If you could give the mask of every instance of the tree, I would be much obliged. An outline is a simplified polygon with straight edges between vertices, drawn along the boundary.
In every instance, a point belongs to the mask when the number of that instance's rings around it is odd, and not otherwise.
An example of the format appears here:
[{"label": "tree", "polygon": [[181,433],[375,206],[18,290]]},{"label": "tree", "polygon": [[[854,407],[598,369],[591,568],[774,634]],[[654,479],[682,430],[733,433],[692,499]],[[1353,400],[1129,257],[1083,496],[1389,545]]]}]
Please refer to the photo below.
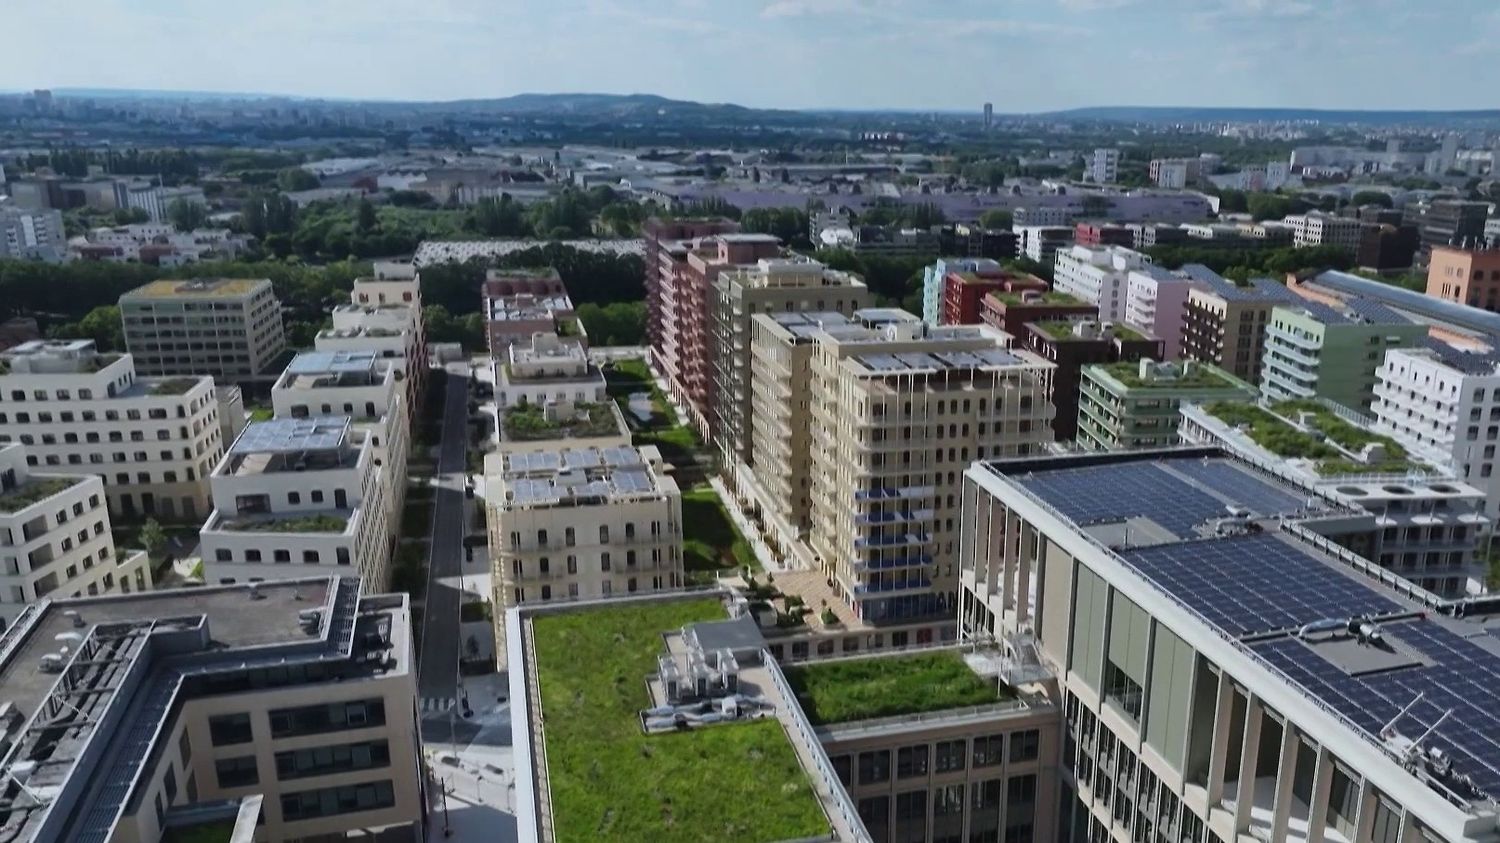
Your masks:
[{"label": "tree", "polygon": [[167,212],[168,219],[179,231],[188,232],[198,229],[207,221],[207,210],[201,203],[191,202],[180,198],[173,201],[168,205]]},{"label": "tree", "polygon": [[124,208],[113,211],[112,217],[116,225],[124,225],[144,223],[149,222],[150,218],[148,213],[143,208]]},{"label": "tree", "polygon": [[1278,194],[1258,192],[1247,196],[1247,209],[1254,220],[1280,219],[1297,210],[1297,204],[1293,199]]},{"label": "tree", "polygon": [[119,307],[114,305],[103,305],[92,309],[77,323],[81,336],[94,340],[98,349],[102,351],[123,351],[125,347],[121,315]]},{"label": "tree", "polygon": [[357,209],[356,230],[361,233],[366,234],[372,232],[378,227],[379,223],[375,208],[368,198],[362,197],[359,201]]},{"label": "tree", "polygon": [[139,534],[139,539],[149,555],[153,559],[161,557],[167,542],[167,536],[159,522],[154,518],[149,518],[142,524]]},{"label": "tree", "polygon": [[1393,208],[1393,201],[1390,195],[1382,191],[1371,191],[1367,190],[1355,192],[1351,198],[1353,206],[1378,205],[1387,208]]},{"label": "tree", "polygon": [[499,198],[487,197],[480,200],[470,211],[468,223],[469,227],[481,234],[491,237],[523,237],[532,233],[520,205],[508,194],[502,194]]},{"label": "tree", "polygon": [[777,237],[785,244],[792,246],[809,246],[809,214],[792,206],[783,208],[759,208],[746,211],[741,218],[741,229],[748,232],[770,234]]},{"label": "tree", "polygon": [[986,212],[979,218],[980,226],[987,229],[1011,229],[1013,225],[1013,215],[1011,211],[1000,209],[995,209]]},{"label": "tree", "polygon": [[283,191],[289,192],[311,190],[320,186],[320,181],[314,174],[300,167],[294,167],[281,170],[277,176],[277,186]]}]

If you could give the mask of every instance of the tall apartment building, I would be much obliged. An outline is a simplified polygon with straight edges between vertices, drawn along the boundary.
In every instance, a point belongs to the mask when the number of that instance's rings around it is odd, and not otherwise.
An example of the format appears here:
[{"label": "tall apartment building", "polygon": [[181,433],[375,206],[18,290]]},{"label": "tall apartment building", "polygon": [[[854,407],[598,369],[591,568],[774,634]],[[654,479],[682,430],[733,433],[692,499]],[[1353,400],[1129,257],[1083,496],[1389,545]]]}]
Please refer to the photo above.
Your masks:
[{"label": "tall apartment building", "polygon": [[[738,232],[739,226],[737,222],[727,219],[666,219],[652,218],[643,225],[642,232],[647,312],[647,343],[654,356],[664,345],[664,319],[674,320],[665,329],[675,331],[676,303],[673,293],[683,242],[725,233]],[[808,237],[816,238],[818,233],[815,220]]]},{"label": "tall apartment building", "polygon": [[[651,357],[673,397],[686,410],[690,420],[705,438],[711,439],[714,420],[715,356],[712,316],[715,310],[713,283],[720,273],[735,266],[753,264],[763,258],[775,258],[780,252],[779,240],[767,234],[720,233],[689,240],[664,240],[659,232],[677,230],[666,226],[648,237],[648,256],[655,253],[660,260],[648,282],[655,285],[648,293],[659,303],[660,321],[658,336],[651,348]],[[701,227],[714,228],[720,224],[706,222]]]},{"label": "tall apartment building", "polygon": [[1089,179],[1098,184],[1115,184],[1118,180],[1121,154],[1119,150],[1114,148],[1099,148],[1094,150],[1089,162],[1088,173]]},{"label": "tall apartment building", "polygon": [[13,746],[0,765],[13,790],[0,807],[0,834],[17,841],[336,840],[350,834],[388,839],[422,839],[428,802],[417,724],[410,610],[405,595],[364,595],[356,579],[324,578],[252,586],[196,588],[79,599],[47,599],[25,611],[6,632],[7,645],[0,653],[0,694],[12,705]]},{"label": "tall apartment building", "polygon": [[1493,521],[1486,515],[1485,493],[1455,477],[1453,472],[1384,436],[1370,433],[1375,421],[1332,403],[1299,401],[1255,405],[1219,403],[1183,406],[1180,432],[1183,443],[1218,447],[1289,477],[1346,507],[1371,512],[1375,523],[1356,544],[1347,533],[1336,540],[1385,569],[1430,591],[1448,598],[1484,591],[1487,569],[1475,551]]},{"label": "tall apartment building", "polygon": [[1293,245],[1298,248],[1304,248],[1325,246],[1341,248],[1353,255],[1358,249],[1364,224],[1356,218],[1336,216],[1316,211],[1287,217],[1285,221],[1293,226]]},{"label": "tall apartment building", "polygon": [[32,210],[17,208],[5,203],[0,205],[0,258],[61,262],[67,258],[67,240],[61,210]]},{"label": "tall apartment building", "polygon": [[535,333],[553,333],[581,337],[572,302],[556,269],[548,267],[537,269],[492,269],[487,271],[483,289],[483,309],[491,357],[503,357],[506,349],[513,343],[529,341]]},{"label": "tall apartment building", "polygon": [[[373,275],[356,278],[350,294],[350,308],[334,308],[333,331],[347,334],[330,341],[331,348],[319,350],[374,351],[384,358],[393,360],[398,380],[406,380],[407,407],[416,407],[425,385],[428,367],[427,341],[422,313],[423,305],[420,288],[420,278],[414,265],[408,262],[387,260],[373,262]],[[396,331],[402,341],[399,347],[393,344],[389,331]],[[406,313],[401,314],[397,306],[404,308]]]},{"label": "tall apartment building", "polygon": [[1500,312],[1500,250],[1480,250],[1441,246],[1435,246],[1430,253],[1426,289],[1427,295],[1493,312]]},{"label": "tall apartment building", "polygon": [[1065,726],[1060,840],[1418,840],[1475,841],[1492,839],[1497,818],[1492,795],[1500,786],[1500,753],[1470,736],[1496,727],[1494,707],[1473,704],[1473,681],[1500,667],[1500,659],[1487,644],[1485,598],[1453,604],[1398,579],[1317,534],[1323,525],[1352,517],[1317,494],[1208,449],[1045,458],[978,464],[965,473],[963,525],[963,632],[976,637],[1033,641],[1041,664],[1053,672]]},{"label": "tall apartment building", "polygon": [[98,353],[92,340],[29,341],[0,354],[0,444],[14,441],[27,446],[27,463],[44,471],[101,477],[113,516],[127,518],[152,517],[167,521],[197,521],[210,510],[208,478],[224,449],[216,390],[211,377],[139,378],[131,354]]},{"label": "tall apartment building", "polygon": [[1368,411],[1373,401],[1376,373],[1388,349],[1418,346],[1428,335],[1427,325],[1415,323],[1380,303],[1357,299],[1338,307],[1312,301],[1276,307],[1266,328],[1266,347],[1260,383],[1261,391],[1274,400],[1322,397],[1356,410]]},{"label": "tall apartment building", "polygon": [[1066,250],[1057,252],[1053,287],[1056,292],[1066,293],[1098,307],[1100,318],[1109,321],[1125,321],[1129,272],[1151,264],[1150,258],[1144,254],[1120,247],[1090,248],[1076,245]]},{"label": "tall apartment building", "polygon": [[1492,521],[1500,518],[1500,469],[1497,451],[1500,446],[1500,354],[1467,354],[1437,343],[1426,347],[1389,350],[1378,371],[1371,412],[1375,419],[1374,431],[1390,436],[1413,451],[1441,454],[1446,466],[1462,479],[1486,492],[1486,513]]},{"label": "tall apartment building", "polygon": [[579,343],[567,341],[553,333],[536,333],[526,342],[510,343],[503,357],[493,360],[495,375],[495,402],[500,413],[519,404],[543,406],[551,402],[599,403],[609,401],[603,372],[589,361],[587,350]]},{"label": "tall apartment building", "polygon": [[375,463],[375,443],[369,432],[355,431],[348,416],[315,416],[304,419],[282,418],[249,424],[216,467],[211,479],[215,507],[200,532],[205,582],[225,584],[301,578],[316,573],[357,576],[373,584],[387,582],[394,525],[389,522],[391,485],[402,478],[389,477]]},{"label": "tall apartment building", "polygon": [[751,372],[752,368],[751,320],[757,313],[824,312],[850,314],[871,304],[871,295],[859,276],[829,268],[816,261],[804,258],[762,258],[754,265],[722,271],[713,285],[714,297],[712,319],[715,376],[714,443],[721,456],[720,468],[734,481],[733,486],[741,498],[749,499],[751,482],[745,470],[753,461],[753,428],[757,418],[752,410]]},{"label": "tall apartment building", "polygon": [[1181,159],[1154,159],[1149,163],[1148,172],[1149,178],[1159,187],[1180,190],[1197,183],[1201,175],[1201,160],[1197,158],[1183,158]]},{"label": "tall apartment building", "polygon": [[490,455],[486,460],[487,487],[497,491],[488,501],[491,597],[496,619],[497,653],[504,653],[504,609],[528,602],[573,601],[678,589],[684,585],[681,495],[675,480],[667,474],[658,449],[650,447],[585,447]]},{"label": "tall apartment building", "polygon": [[812,522],[809,543],[838,598],[864,622],[877,623],[920,619],[952,612],[954,593],[954,497],[945,492],[972,459],[1036,452],[1052,441],[1051,365],[1027,351],[1004,349],[1005,337],[987,326],[931,328],[904,311],[869,309],[855,313],[855,326],[825,329],[815,335],[810,381]]},{"label": "tall apartment building", "polygon": [[1002,267],[998,260],[983,258],[941,258],[923,269],[923,297],[922,320],[933,327],[941,324],[946,277],[952,272],[966,272],[982,275],[1001,271]]},{"label": "tall apartment building", "polygon": [[1200,283],[1185,274],[1169,272],[1147,264],[1126,274],[1125,307],[1125,322],[1142,332],[1163,341],[1163,356],[1156,359],[1175,360],[1181,358],[1188,296]]},{"label": "tall apartment building", "polygon": [[268,279],[199,279],[187,281],[157,280],[121,296],[119,301],[127,350],[134,356],[141,373],[148,375],[211,375],[225,382],[249,379],[265,372],[280,357],[286,346],[280,304]]},{"label": "tall apartment building", "polygon": [[1161,360],[1164,344],[1160,339],[1144,335],[1126,326],[1100,323],[1092,319],[1039,321],[1026,324],[1013,341],[1014,345],[1031,351],[1054,365],[1050,398],[1055,410],[1052,426],[1056,442],[1072,442],[1078,435],[1079,394],[1083,366],[1097,364],[1125,363],[1146,359]]},{"label": "tall apartment building", "polygon": [[1217,401],[1250,401],[1256,397],[1255,387],[1214,366],[1195,362],[1163,363],[1142,359],[1138,361],[1084,366],[1081,371],[1077,440],[1082,449],[1098,451],[1128,450],[1176,445],[1179,441],[1180,408],[1183,403],[1209,403]]},{"label": "tall apartment building", "polygon": [[942,280],[942,298],[939,324],[948,325],[978,324],[983,321],[985,303],[991,295],[1022,295],[1029,292],[1045,295],[1050,288],[1044,280],[1030,274],[999,270],[986,272],[950,271]]},{"label": "tall apartment building", "polygon": [[1243,286],[1220,276],[1205,267],[1183,267],[1181,271],[1191,271],[1197,283],[1189,292],[1183,309],[1181,354],[1183,359],[1212,364],[1245,381],[1256,382],[1260,377],[1266,343],[1266,327],[1276,305],[1300,302],[1300,298],[1284,285],[1268,279],[1252,279]]},{"label": "tall apartment building", "polygon": [[149,562],[144,551],[117,551],[113,541],[102,481],[97,477],[33,472],[26,462],[24,445],[0,445],[0,567],[0,626],[8,630],[27,607],[50,596],[60,598],[145,591],[152,586]]}]

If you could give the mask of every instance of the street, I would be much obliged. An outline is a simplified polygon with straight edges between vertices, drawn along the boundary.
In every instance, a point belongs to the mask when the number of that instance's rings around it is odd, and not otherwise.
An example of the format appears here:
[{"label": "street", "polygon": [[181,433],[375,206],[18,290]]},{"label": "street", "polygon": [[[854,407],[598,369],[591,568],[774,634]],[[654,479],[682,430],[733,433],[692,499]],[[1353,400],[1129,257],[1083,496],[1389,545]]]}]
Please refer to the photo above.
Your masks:
[{"label": "street", "polygon": [[444,712],[457,704],[460,608],[462,596],[456,584],[460,577],[464,534],[464,485],[466,468],[468,375],[468,363],[454,363],[431,376],[447,378],[441,440],[435,481],[436,485],[421,651],[419,661],[418,685],[424,719],[424,739],[441,725],[441,739],[447,739],[447,717],[429,718],[431,712]]}]

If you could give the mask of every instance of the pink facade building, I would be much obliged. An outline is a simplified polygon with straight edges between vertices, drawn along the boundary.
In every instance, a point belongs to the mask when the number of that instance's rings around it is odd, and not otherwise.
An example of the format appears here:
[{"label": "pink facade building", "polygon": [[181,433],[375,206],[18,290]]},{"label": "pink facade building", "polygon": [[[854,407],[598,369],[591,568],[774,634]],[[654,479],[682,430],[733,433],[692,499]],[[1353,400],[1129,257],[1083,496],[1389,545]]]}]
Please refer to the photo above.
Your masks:
[{"label": "pink facade building", "polygon": [[1126,323],[1163,342],[1166,361],[1182,358],[1184,327],[1189,291],[1202,286],[1190,278],[1147,265],[1130,271],[1127,278],[1125,316]]}]

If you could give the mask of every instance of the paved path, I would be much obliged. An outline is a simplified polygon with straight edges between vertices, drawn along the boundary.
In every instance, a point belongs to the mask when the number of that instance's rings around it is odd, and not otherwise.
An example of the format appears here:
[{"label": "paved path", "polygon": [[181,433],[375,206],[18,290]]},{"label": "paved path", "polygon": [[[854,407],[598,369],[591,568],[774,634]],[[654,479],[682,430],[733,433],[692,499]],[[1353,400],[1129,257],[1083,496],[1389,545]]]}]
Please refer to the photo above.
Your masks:
[{"label": "paved path", "polygon": [[[447,377],[442,435],[436,472],[436,491],[429,551],[429,575],[425,601],[424,622],[418,679],[423,713],[442,713],[453,707],[458,698],[459,614],[462,595],[456,584],[460,576],[463,547],[465,502],[463,488],[466,467],[468,363],[452,363],[442,372],[434,372],[432,377]],[[443,726],[449,718],[441,717],[431,727]],[[424,738],[431,729],[424,716]]]}]

